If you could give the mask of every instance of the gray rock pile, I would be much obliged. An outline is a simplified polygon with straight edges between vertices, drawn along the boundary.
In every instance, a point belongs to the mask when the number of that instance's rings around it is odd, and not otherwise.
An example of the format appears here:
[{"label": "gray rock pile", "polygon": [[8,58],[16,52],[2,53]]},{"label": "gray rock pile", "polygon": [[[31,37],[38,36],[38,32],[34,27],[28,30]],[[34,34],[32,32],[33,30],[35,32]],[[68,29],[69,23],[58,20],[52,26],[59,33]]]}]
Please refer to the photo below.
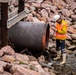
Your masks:
[{"label": "gray rock pile", "polygon": [[[33,57],[30,56],[25,54],[16,53],[10,46],[7,46],[3,47],[0,51],[0,75],[52,75],[50,74],[55,75],[56,75],[52,69],[48,69],[47,67],[43,68],[42,67],[37,61],[35,58],[36,57],[31,56]],[[32,61],[31,59],[32,58]]]}]

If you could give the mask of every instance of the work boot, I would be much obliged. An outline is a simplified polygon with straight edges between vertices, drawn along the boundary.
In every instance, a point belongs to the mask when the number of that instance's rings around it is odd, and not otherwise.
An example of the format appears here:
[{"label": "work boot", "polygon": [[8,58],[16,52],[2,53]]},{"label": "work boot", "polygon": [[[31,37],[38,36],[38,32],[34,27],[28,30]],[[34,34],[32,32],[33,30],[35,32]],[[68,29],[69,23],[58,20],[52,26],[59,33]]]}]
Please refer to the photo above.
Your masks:
[{"label": "work boot", "polygon": [[57,60],[61,58],[61,51],[57,51],[57,57],[53,59],[56,60]]},{"label": "work boot", "polygon": [[61,64],[61,65],[66,63],[66,54],[63,54],[63,58],[62,56],[63,60],[60,64]]}]

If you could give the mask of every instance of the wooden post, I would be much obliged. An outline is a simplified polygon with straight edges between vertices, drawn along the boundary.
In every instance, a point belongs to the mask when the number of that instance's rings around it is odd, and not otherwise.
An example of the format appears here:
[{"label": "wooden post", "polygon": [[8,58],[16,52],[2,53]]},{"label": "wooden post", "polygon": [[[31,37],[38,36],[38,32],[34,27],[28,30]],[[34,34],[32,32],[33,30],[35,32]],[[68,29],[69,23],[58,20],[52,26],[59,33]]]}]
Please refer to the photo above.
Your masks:
[{"label": "wooden post", "polygon": [[[25,8],[24,3],[25,5],[24,0],[18,0],[18,5],[19,3],[18,8],[18,13],[19,13],[24,10],[24,6]],[[23,18],[22,21],[24,20]]]},{"label": "wooden post", "polygon": [[3,47],[7,45],[8,43],[8,31],[7,26],[8,14],[8,2],[2,2],[1,5],[1,47]]}]

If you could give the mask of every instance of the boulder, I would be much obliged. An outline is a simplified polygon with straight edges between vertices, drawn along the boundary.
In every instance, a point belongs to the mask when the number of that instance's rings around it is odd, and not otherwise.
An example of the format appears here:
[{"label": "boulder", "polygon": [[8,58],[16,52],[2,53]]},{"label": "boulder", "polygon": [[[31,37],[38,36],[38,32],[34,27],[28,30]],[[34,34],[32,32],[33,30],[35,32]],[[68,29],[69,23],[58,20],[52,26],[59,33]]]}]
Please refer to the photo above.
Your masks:
[{"label": "boulder", "polygon": [[1,74],[0,75],[13,75],[10,73],[5,71]]},{"label": "boulder", "polygon": [[16,70],[14,74],[12,75],[40,75],[38,72],[28,69],[22,67],[17,65],[18,66],[13,66],[16,67]]},{"label": "boulder", "polygon": [[74,45],[72,45],[66,49],[71,50],[75,50],[76,48],[76,46]]},{"label": "boulder", "polygon": [[72,39],[76,39],[76,34],[71,34]]},{"label": "boulder", "polygon": [[26,2],[25,7],[30,8],[30,4],[28,2],[27,4]]},{"label": "boulder", "polygon": [[55,44],[50,42],[49,41],[48,47],[51,48],[55,47]]},{"label": "boulder", "polygon": [[0,49],[2,50],[4,55],[10,55],[14,56],[15,55],[15,51],[9,46],[6,46]]},{"label": "boulder", "polygon": [[11,1],[11,5],[15,3],[17,0],[9,0]]},{"label": "boulder", "polygon": [[9,9],[12,13],[15,9],[14,5],[10,5],[9,8]]},{"label": "boulder", "polygon": [[4,67],[5,65],[6,67],[7,63],[3,61],[0,61],[0,66]]},{"label": "boulder", "polygon": [[40,8],[40,3],[32,3],[32,7],[33,6],[36,8]]},{"label": "boulder", "polygon": [[70,5],[73,5],[71,4],[75,1],[73,0],[65,0],[66,3]]},{"label": "boulder", "polygon": [[0,51],[0,57],[4,56],[3,55],[3,51],[1,49]]},{"label": "boulder", "polygon": [[69,24],[67,25],[72,25],[72,23],[69,18],[68,19],[70,20],[66,20],[66,22]]},{"label": "boulder", "polygon": [[25,8],[26,14],[29,14],[30,12],[30,11],[26,6]]},{"label": "boulder", "polygon": [[28,56],[26,55],[24,55],[17,53],[14,55],[16,56],[16,60],[17,60],[26,64],[28,64],[29,60]]},{"label": "boulder", "polygon": [[66,16],[70,17],[73,13],[73,11],[71,10],[66,9],[62,9],[61,11],[64,16],[66,17]]},{"label": "boulder", "polygon": [[76,13],[76,8],[74,11],[75,15]]},{"label": "boulder", "polygon": [[62,0],[53,0],[53,4],[56,6],[60,9],[61,9],[65,6],[65,2]]},{"label": "boulder", "polygon": [[37,65],[40,64],[36,61],[30,61],[29,65]]},{"label": "boulder", "polygon": [[50,8],[52,6],[50,4],[46,3],[42,3],[41,7],[44,8]]},{"label": "boulder", "polygon": [[43,21],[44,22],[48,21],[46,19],[46,17],[39,17],[41,18],[37,18],[42,22]]},{"label": "boulder", "polygon": [[[42,17],[48,17],[48,12],[44,9],[43,9],[39,12],[41,12]],[[44,14],[44,12],[45,12],[45,13]]]},{"label": "boulder", "polygon": [[27,0],[25,1],[32,2],[36,2],[36,0]]},{"label": "boulder", "polygon": [[75,34],[76,34],[76,29],[75,29],[72,27],[68,27],[68,31],[67,29],[68,33]]},{"label": "boulder", "polygon": [[70,41],[66,40],[65,42],[67,47],[68,45],[68,47],[71,46]]},{"label": "boulder", "polygon": [[56,6],[52,6],[51,4],[50,9],[50,10],[54,12],[55,14],[57,11],[56,12],[57,8]]},{"label": "boulder", "polygon": [[37,9],[33,6],[30,6],[30,10],[35,10]]},{"label": "boulder", "polygon": [[45,57],[42,55],[39,57],[38,58],[39,63],[45,62]]},{"label": "boulder", "polygon": [[69,35],[71,34],[67,34],[67,40],[72,40],[71,36]]},{"label": "boulder", "polygon": [[36,2],[38,3],[42,3],[44,1],[42,0],[37,0]]},{"label": "boulder", "polygon": [[32,61],[37,61],[37,59],[33,56],[28,55],[29,60]]},{"label": "boulder", "polygon": [[76,2],[72,2],[74,3],[70,2],[72,3],[71,6],[71,10],[75,10],[76,8]]},{"label": "boulder", "polygon": [[76,43],[76,39],[71,41],[74,43]]},{"label": "boulder", "polygon": [[36,17],[32,17],[33,21],[33,22],[40,23],[38,22],[42,23],[40,22],[45,23],[46,22],[46,18],[39,18],[39,19]]},{"label": "boulder", "polygon": [[1,65],[0,67],[0,73],[1,75],[4,71],[3,67]]},{"label": "boulder", "polygon": [[76,24],[71,26],[74,27],[72,28],[76,29]]},{"label": "boulder", "polygon": [[12,4],[16,7],[18,7],[18,0],[17,0]]},{"label": "boulder", "polygon": [[75,22],[76,20],[76,15],[71,15],[71,17]]},{"label": "boulder", "polygon": [[42,65],[37,65],[35,66],[37,69],[39,74],[40,73],[42,75],[51,75],[49,73],[44,71],[44,69],[40,66]]},{"label": "boulder", "polygon": [[12,56],[8,55],[4,55],[2,58],[2,61],[13,63],[15,60],[16,59]]},{"label": "boulder", "polygon": [[51,69],[49,70],[48,68],[48,70],[50,74],[51,75],[57,75],[53,72],[55,71]]}]

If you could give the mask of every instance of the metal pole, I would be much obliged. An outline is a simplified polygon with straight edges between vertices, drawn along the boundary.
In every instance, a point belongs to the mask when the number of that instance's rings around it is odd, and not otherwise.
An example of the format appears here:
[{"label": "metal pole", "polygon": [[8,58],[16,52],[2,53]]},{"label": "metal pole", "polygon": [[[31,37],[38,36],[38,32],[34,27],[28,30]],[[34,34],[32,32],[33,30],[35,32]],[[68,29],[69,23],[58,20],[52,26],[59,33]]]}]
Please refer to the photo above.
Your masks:
[{"label": "metal pole", "polygon": [[8,2],[5,2],[1,3],[1,47],[3,47],[7,45],[8,43],[8,32],[7,25],[8,13]]},{"label": "metal pole", "polygon": [[[18,5],[19,3],[18,8],[18,13],[22,12],[23,11],[25,6],[24,7],[24,3],[25,5],[24,0],[18,0]],[[24,20],[23,18],[22,21]]]}]

